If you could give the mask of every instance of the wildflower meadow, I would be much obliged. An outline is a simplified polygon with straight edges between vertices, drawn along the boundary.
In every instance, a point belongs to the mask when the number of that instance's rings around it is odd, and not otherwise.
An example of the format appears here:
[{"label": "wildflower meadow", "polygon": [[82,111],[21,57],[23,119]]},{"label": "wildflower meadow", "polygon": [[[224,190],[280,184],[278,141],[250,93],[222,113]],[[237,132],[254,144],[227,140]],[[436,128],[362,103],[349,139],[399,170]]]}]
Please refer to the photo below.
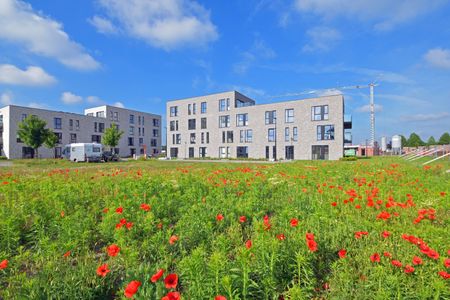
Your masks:
[{"label": "wildflower meadow", "polygon": [[448,165],[433,164],[428,167],[394,158],[374,158],[352,162],[308,161],[276,164],[244,163],[143,162],[100,164],[24,164],[0,169],[0,299],[218,299],[450,299],[450,186]]}]

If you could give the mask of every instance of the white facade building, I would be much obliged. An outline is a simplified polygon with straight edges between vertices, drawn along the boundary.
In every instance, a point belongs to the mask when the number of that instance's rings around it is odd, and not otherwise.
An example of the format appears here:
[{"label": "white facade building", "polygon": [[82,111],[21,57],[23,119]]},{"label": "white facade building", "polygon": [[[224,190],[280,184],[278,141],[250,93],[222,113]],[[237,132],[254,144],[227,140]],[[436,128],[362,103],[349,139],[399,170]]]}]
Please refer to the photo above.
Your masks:
[{"label": "white facade building", "polygon": [[29,115],[34,115],[46,121],[48,128],[58,136],[59,141],[55,149],[48,149],[43,146],[38,149],[39,157],[46,158],[60,157],[64,146],[71,143],[102,142],[102,136],[106,128],[111,127],[113,123],[117,125],[119,129],[124,132],[115,152],[124,158],[135,155],[158,155],[161,151],[161,116],[143,112],[110,106],[100,106],[85,110],[85,115],[73,113],[9,105],[0,109],[1,139],[0,143],[2,155],[10,159],[27,158],[34,156],[33,150],[23,143],[17,136],[19,123]]}]

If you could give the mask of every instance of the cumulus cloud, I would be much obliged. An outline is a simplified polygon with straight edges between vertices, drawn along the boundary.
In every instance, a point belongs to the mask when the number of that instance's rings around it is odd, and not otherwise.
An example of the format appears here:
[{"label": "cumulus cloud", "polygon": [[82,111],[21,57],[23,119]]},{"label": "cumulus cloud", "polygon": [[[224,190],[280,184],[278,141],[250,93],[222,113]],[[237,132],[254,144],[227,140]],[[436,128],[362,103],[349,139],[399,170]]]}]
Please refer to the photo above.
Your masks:
[{"label": "cumulus cloud", "polygon": [[195,1],[191,0],[131,0],[127,1],[119,0],[97,0],[100,6],[108,17],[108,19],[103,18],[93,21],[97,29],[108,30],[112,28],[119,28],[120,31],[134,38],[140,39],[152,46],[169,50],[185,46],[203,46],[219,37],[215,25],[211,22],[209,12],[202,6]]},{"label": "cumulus cloud", "polygon": [[48,17],[34,11],[30,5],[20,0],[2,0],[0,3],[0,40],[6,41],[21,46],[29,52],[39,55],[56,59],[61,63],[71,68],[82,70],[92,70],[99,67],[99,63],[85,51],[83,47],[79,44],[70,39],[69,35],[63,30],[62,24]]},{"label": "cumulus cloud", "polygon": [[124,108],[125,107],[123,103],[121,102],[117,102],[113,103],[113,106],[121,108]]},{"label": "cumulus cloud", "polygon": [[26,69],[22,70],[13,65],[8,64],[0,65],[0,83],[5,84],[13,85],[36,86],[43,86],[52,84],[56,82],[56,79],[52,76],[45,72],[42,68],[34,66],[30,66]]},{"label": "cumulus cloud", "polygon": [[[368,104],[357,108],[356,109],[357,112],[370,112],[370,105]],[[383,110],[383,106],[379,104],[374,104],[374,111],[377,112],[381,112]]]},{"label": "cumulus cloud", "polygon": [[0,104],[5,106],[10,105],[14,102],[12,101],[13,97],[13,94],[9,91],[5,92],[0,95]]},{"label": "cumulus cloud", "polygon": [[307,52],[311,52],[320,51],[325,52],[329,50],[333,47],[340,41],[342,37],[340,32],[334,28],[320,26],[309,29],[306,33],[310,41],[303,47],[303,51]]},{"label": "cumulus cloud", "polygon": [[97,104],[95,105],[103,104],[106,102],[104,101],[98,97],[96,96],[89,96],[87,97],[86,98],[87,103],[92,104]]},{"label": "cumulus cloud", "polygon": [[418,114],[404,115],[400,117],[401,120],[407,122],[422,122],[439,120],[443,119],[447,119],[450,115],[448,112],[440,112],[442,113],[426,114]]},{"label": "cumulus cloud", "polygon": [[83,97],[76,95],[70,92],[63,92],[61,96],[61,101],[66,104],[78,104],[83,102]]},{"label": "cumulus cloud", "polygon": [[95,16],[90,19],[88,19],[88,22],[96,28],[97,32],[104,34],[114,34],[118,32],[118,29],[114,26],[110,20],[103,18],[99,16]]},{"label": "cumulus cloud", "polygon": [[430,49],[424,56],[425,60],[431,65],[438,68],[446,69],[450,69],[450,49],[434,48],[434,49]]},{"label": "cumulus cloud", "polygon": [[295,8],[302,13],[312,13],[321,17],[326,20],[329,20],[338,17],[355,18],[361,21],[374,23],[374,29],[382,31],[389,30],[400,24],[407,22],[421,15],[423,15],[443,5],[448,1],[444,0],[399,0],[395,1],[387,0],[380,0],[376,1],[370,0],[356,0],[352,1],[346,0],[295,0]]}]

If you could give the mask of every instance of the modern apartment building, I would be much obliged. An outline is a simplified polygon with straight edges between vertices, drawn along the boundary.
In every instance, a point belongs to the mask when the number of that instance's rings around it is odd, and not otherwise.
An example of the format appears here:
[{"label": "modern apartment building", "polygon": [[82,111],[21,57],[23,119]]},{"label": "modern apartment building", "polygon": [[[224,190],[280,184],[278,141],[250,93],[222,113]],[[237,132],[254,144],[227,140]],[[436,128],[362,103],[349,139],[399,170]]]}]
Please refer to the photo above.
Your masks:
[{"label": "modern apartment building", "polygon": [[351,137],[348,131],[352,125],[351,119],[344,116],[344,99],[342,95],[326,96],[316,98],[256,105],[255,101],[235,91],[171,101],[167,101],[167,154],[172,158],[185,158],[206,157],[217,158],[294,159],[298,160],[323,159],[335,160],[344,156],[344,143],[351,143]]},{"label": "modern apartment building", "polygon": [[0,138],[1,154],[11,159],[34,157],[33,150],[22,142],[17,134],[20,122],[30,115],[34,115],[46,121],[49,129],[53,130],[59,139],[56,149],[50,149],[43,147],[39,148],[39,157],[46,158],[60,157],[64,146],[71,143],[94,142],[101,143],[105,129],[115,124],[124,132],[119,144],[115,150],[120,156],[125,157],[136,155],[153,155],[161,153],[161,116],[143,112],[110,106],[102,106],[86,109],[85,115],[73,113],[10,105],[0,109],[0,118],[1,134]]}]

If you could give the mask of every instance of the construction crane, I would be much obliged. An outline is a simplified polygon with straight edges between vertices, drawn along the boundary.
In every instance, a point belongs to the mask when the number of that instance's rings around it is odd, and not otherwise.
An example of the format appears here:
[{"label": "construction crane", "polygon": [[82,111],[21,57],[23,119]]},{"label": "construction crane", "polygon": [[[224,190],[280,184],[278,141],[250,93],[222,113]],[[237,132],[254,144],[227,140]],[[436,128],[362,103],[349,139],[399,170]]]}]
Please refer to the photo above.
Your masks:
[{"label": "construction crane", "polygon": [[375,143],[375,117],[374,94],[374,87],[379,85],[375,82],[364,85],[346,86],[331,88],[326,89],[312,90],[296,93],[290,93],[273,97],[271,98],[290,97],[311,94],[317,94],[327,92],[329,93],[334,92],[339,92],[343,90],[359,89],[368,88],[370,89],[370,103],[369,107],[370,111],[370,146],[374,147]]}]

